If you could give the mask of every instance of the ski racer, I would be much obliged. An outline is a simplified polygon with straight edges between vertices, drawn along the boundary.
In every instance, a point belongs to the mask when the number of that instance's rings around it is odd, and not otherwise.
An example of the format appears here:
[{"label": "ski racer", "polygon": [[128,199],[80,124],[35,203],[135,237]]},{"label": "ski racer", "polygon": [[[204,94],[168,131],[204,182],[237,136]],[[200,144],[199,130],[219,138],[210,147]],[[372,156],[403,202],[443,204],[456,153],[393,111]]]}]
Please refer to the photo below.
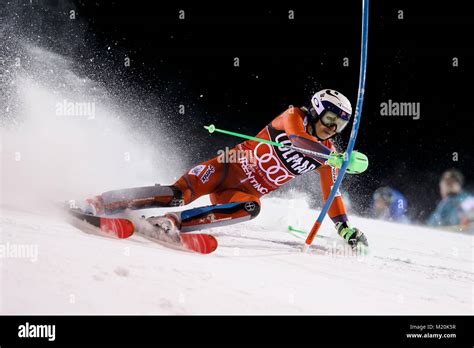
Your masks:
[{"label": "ski racer", "polygon": [[[251,140],[244,141],[236,146],[234,150],[245,155],[239,157],[239,161],[222,161],[219,156],[194,166],[173,184],[165,186],[159,185],[110,191],[86,200],[83,210],[96,215],[113,213],[127,208],[136,209],[187,205],[203,195],[209,195],[212,205],[186,210],[148,219],[153,224],[160,228],[171,238],[180,232],[194,231],[243,222],[254,218],[259,214],[261,207],[261,197],[277,189],[299,175],[315,171],[319,173],[323,197],[326,202],[343,161],[343,155],[337,152],[331,140],[333,136],[342,132],[349,122],[352,112],[351,102],[342,94],[332,89],[324,89],[313,95],[310,107],[290,107],[272,121],[258,133],[257,137],[316,152],[330,155],[329,160],[309,156],[291,148],[275,146]],[[356,249],[359,243],[368,246],[367,238],[360,230],[350,225],[342,196],[338,193],[329,209],[328,214],[332,220],[339,235],[345,239],[352,248]]]}]

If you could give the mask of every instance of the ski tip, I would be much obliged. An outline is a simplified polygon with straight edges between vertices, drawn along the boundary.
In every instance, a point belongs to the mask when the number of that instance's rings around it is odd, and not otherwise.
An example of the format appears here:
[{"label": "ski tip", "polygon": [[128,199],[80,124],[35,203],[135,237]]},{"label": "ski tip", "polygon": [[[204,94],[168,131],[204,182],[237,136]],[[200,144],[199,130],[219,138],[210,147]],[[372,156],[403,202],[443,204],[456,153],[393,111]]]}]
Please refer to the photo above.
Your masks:
[{"label": "ski tip", "polygon": [[99,216],[85,213],[81,210],[77,208],[67,208],[66,210],[70,215],[79,220],[87,222],[90,225],[100,230],[106,234],[121,239],[128,238],[134,234],[135,228],[133,222],[125,218]]},{"label": "ski tip", "polygon": [[209,246],[209,253],[213,252],[217,249],[218,245],[218,241],[217,240],[214,236],[208,235],[209,241],[208,240]]},{"label": "ski tip", "polygon": [[121,218],[115,218],[117,219],[109,218],[100,218],[100,229],[104,232],[112,235],[118,238],[123,239],[128,238],[134,234],[135,229],[134,225],[130,220]]},{"label": "ski tip", "polygon": [[213,252],[217,249],[218,245],[218,241],[214,236],[207,234],[182,234],[181,237],[182,242],[185,248],[192,251],[203,254],[209,254]]}]

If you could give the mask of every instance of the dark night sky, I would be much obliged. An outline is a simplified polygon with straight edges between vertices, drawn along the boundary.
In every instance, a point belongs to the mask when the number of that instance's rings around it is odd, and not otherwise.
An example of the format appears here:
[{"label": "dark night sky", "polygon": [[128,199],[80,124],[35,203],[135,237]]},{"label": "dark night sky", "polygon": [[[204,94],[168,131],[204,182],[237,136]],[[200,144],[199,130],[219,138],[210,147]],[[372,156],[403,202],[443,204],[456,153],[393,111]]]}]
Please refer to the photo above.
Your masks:
[{"label": "dark night sky", "polygon": [[[361,1],[331,2],[325,1],[255,4],[223,4],[212,7],[200,3],[191,4],[155,1],[130,1],[100,2],[83,0],[75,2],[85,36],[84,46],[93,47],[98,60],[112,66],[120,80],[136,87],[137,94],[143,94],[143,103],[153,103],[153,98],[164,102],[172,124],[182,131],[182,141],[197,139],[200,150],[196,160],[200,161],[214,155],[220,147],[237,143],[232,137],[210,138],[201,128],[203,124],[214,123],[221,128],[255,134],[289,105],[306,105],[314,92],[322,87],[334,88],[347,95],[355,107],[359,69],[361,13]],[[434,207],[438,199],[437,182],[442,171],[451,167],[461,168],[467,177],[468,184],[472,184],[473,161],[472,150],[470,81],[474,51],[470,34],[474,18],[469,10],[450,2],[450,7],[433,6],[427,1],[414,7],[413,1],[371,1],[369,25],[369,51],[366,89],[362,120],[356,148],[368,155],[371,165],[367,173],[345,182],[345,187],[352,196],[359,195],[357,201],[368,202],[371,192],[379,186],[389,184],[397,188],[408,197],[410,214],[422,218]],[[418,121],[408,117],[384,117],[379,115],[380,103],[390,100],[401,102],[421,102],[421,116]],[[131,67],[123,68],[124,56],[131,57]],[[178,115],[178,104],[185,104],[186,115]],[[240,57],[240,68],[233,67],[233,57]],[[452,57],[459,57],[459,68],[452,67]],[[295,20],[288,20],[288,10],[295,10]],[[179,9],[185,10],[185,20],[178,20]],[[453,151],[459,153],[459,162],[452,162]],[[343,57],[349,57],[350,67],[343,67]],[[397,19],[398,10],[404,10],[404,20]],[[89,57],[84,53],[82,57],[86,62]],[[349,131],[341,139],[347,140]]]}]

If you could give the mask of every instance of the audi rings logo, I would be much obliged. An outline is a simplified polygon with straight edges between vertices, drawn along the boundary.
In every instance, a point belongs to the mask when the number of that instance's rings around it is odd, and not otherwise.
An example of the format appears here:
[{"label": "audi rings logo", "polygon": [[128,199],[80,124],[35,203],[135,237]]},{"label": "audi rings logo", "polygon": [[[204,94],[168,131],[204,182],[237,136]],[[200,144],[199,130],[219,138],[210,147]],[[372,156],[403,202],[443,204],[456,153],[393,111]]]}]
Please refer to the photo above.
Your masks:
[{"label": "audi rings logo", "polygon": [[[283,167],[279,159],[274,155],[273,150],[271,145],[264,143],[259,143],[256,147],[254,151],[254,155],[259,167],[266,175],[267,179],[275,185],[280,186],[290,179],[294,178],[294,175],[290,174],[287,169]],[[259,150],[263,152],[260,156]]]}]

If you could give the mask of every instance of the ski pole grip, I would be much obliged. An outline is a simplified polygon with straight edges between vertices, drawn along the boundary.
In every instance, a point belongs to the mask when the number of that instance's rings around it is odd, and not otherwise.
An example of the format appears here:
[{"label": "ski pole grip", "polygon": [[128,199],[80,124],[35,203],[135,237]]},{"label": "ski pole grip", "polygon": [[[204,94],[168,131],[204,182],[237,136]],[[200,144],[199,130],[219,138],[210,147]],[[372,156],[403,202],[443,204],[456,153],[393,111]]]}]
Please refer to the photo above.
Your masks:
[{"label": "ski pole grip", "polygon": [[216,129],[214,125],[212,124],[208,126],[204,126],[204,128],[208,130],[210,134],[211,133],[212,134]]}]

